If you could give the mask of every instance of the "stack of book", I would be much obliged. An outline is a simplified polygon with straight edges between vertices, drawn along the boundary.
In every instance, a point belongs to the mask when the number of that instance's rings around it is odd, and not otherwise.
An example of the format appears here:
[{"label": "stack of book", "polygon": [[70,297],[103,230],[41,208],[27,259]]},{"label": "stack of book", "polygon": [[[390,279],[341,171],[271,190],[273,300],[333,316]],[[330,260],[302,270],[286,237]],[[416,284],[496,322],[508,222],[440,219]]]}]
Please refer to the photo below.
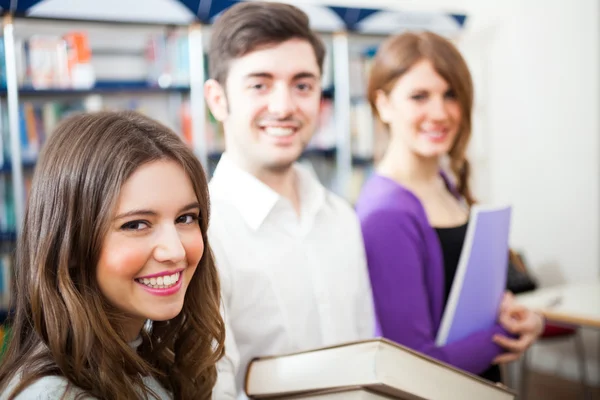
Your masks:
[{"label": "stack of book", "polygon": [[247,396],[254,399],[348,399],[459,400],[469,399],[508,400],[515,399],[516,394],[501,384],[495,384],[385,339],[371,339],[297,353],[277,356],[255,358],[249,365],[246,376],[245,389]]}]

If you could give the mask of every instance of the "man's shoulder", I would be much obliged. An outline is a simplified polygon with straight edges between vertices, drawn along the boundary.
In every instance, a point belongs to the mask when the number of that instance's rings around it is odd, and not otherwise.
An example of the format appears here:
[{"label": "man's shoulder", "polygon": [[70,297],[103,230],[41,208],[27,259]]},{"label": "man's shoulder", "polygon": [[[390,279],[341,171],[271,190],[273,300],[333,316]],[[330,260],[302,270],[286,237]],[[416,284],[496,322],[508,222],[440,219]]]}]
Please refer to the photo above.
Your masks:
[{"label": "man's shoulder", "polygon": [[352,231],[360,232],[360,222],[356,212],[350,201],[330,190],[326,190],[325,200],[322,211],[317,218],[319,218],[321,226],[325,225],[337,232],[343,230],[350,234],[345,236],[349,238],[353,238]]},{"label": "man's shoulder", "polygon": [[[210,196],[209,234],[220,234],[228,231],[232,228],[236,228],[240,224],[242,224],[244,220],[239,210],[234,203],[230,201],[225,197],[219,196],[215,194]],[[232,224],[236,226],[228,226]]]},{"label": "man's shoulder", "polygon": [[226,212],[230,209],[235,207],[233,203],[227,199],[228,197],[221,195],[216,191],[211,191],[213,192],[209,192],[209,196],[211,213],[211,217],[214,215],[218,216],[224,212]]},{"label": "man's shoulder", "polygon": [[337,210],[341,212],[349,212],[353,213],[353,209],[350,201],[346,199],[329,188],[325,188],[325,198],[327,203],[332,207]]}]

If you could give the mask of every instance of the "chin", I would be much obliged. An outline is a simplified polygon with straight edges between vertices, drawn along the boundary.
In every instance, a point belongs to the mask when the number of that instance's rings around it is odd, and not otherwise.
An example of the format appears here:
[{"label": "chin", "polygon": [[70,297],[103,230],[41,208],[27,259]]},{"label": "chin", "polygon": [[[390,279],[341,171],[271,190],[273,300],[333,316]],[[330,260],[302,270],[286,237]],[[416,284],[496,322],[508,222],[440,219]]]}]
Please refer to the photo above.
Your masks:
[{"label": "chin", "polygon": [[287,152],[284,154],[279,154],[271,158],[270,162],[267,163],[267,168],[275,170],[283,170],[291,168],[294,163],[300,158],[302,152],[300,149],[299,151]]},{"label": "chin", "polygon": [[419,155],[425,158],[438,158],[444,156],[448,154],[452,146],[446,145],[441,146],[425,146],[421,148],[417,151]]},{"label": "chin", "polygon": [[155,321],[167,321],[172,319],[179,315],[183,309],[183,305],[178,306],[166,308],[161,310],[156,310],[148,315],[148,319]]},{"label": "chin", "polygon": [[271,171],[277,173],[283,173],[291,169],[293,165],[293,162],[281,161],[274,161],[264,165],[265,169],[266,170]]}]

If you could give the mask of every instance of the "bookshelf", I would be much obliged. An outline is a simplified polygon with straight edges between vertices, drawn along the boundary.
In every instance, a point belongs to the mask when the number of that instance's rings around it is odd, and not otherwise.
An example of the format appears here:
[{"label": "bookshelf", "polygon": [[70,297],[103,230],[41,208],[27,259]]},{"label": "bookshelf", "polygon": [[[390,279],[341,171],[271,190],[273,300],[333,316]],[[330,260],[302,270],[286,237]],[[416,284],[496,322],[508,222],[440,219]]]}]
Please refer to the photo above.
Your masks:
[{"label": "bookshelf", "polygon": [[[24,205],[38,153],[53,126],[48,126],[48,120],[54,125],[70,112],[104,109],[135,109],[151,115],[184,136],[192,147],[188,123],[183,117],[184,105],[189,104],[192,90],[192,82],[186,58],[191,52],[188,43],[194,16],[180,3],[171,1],[153,8],[154,15],[141,15],[146,6],[151,7],[155,0],[140,1],[132,0],[94,2],[78,1],[61,10],[42,8],[48,1],[13,1],[0,1],[2,13],[2,26],[0,84],[0,325],[4,322],[8,314],[10,282],[15,245],[20,233]],[[68,34],[76,35],[83,33],[91,53],[92,79],[69,80],[58,73],[62,64],[53,63],[66,57],[51,58],[53,67],[48,66],[49,55],[41,53],[50,41],[65,40]],[[47,74],[32,75],[34,60],[32,48],[37,52],[38,70]],[[111,2],[113,14],[104,12]],[[171,56],[180,63],[174,68]],[[27,57],[23,57],[23,49],[27,49]],[[150,57],[150,49],[154,50],[154,58]],[[87,79],[91,75],[78,75]]]},{"label": "bookshelf", "polygon": [[[95,82],[94,86],[89,88],[73,89],[50,88],[44,89],[37,89],[30,86],[18,87],[19,94],[25,96],[63,95],[86,94],[123,93],[133,93],[172,92],[180,92],[185,93],[190,91],[189,85],[179,85],[166,87],[162,87],[155,85],[143,80],[101,80]],[[7,96],[7,91],[6,87],[0,87],[0,96]]]},{"label": "bookshelf", "polygon": [[[0,260],[9,254],[20,232],[27,190],[27,180],[35,166],[35,156],[24,152],[23,125],[24,104],[30,104],[29,112],[38,115],[38,108],[53,102],[57,107],[89,109],[108,108],[112,109],[133,108],[148,112],[184,136],[210,174],[222,154],[222,133],[206,108],[203,93],[203,84],[208,74],[206,55],[212,22],[227,8],[238,1],[230,0],[80,0],[75,2],[44,0],[0,0],[2,23],[3,68],[0,83],[0,125],[3,151],[0,158],[0,187],[3,181],[8,190],[0,190],[0,195],[11,200],[14,223],[7,224],[0,211]],[[324,184],[351,202],[371,169],[377,153],[376,132],[365,96],[366,79],[370,59],[385,36],[408,29],[428,29],[447,35],[457,35],[464,27],[466,16],[443,13],[424,13],[362,8],[336,7],[306,4],[295,4],[309,15],[312,27],[321,34],[328,50],[323,80],[323,114],[320,127],[302,159],[312,165]],[[42,33],[61,37],[72,32],[86,32],[91,51],[91,62],[95,75],[94,83],[88,86],[48,85],[33,84],[23,77],[23,70],[19,68],[20,40]],[[142,39],[153,35],[155,45],[176,35],[185,40],[177,45],[183,74],[174,74],[165,79],[155,62],[151,67],[144,64],[148,42]],[[40,139],[37,150],[44,144]],[[6,306],[0,302],[0,310]]]}]

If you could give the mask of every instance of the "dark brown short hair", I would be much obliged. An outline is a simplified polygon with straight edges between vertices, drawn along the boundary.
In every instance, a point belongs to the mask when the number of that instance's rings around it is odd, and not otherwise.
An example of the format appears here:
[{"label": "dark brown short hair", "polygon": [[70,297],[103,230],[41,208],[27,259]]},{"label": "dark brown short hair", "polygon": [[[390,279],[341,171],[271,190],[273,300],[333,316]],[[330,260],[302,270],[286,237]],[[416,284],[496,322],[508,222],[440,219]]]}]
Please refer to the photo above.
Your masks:
[{"label": "dark brown short hair", "polygon": [[322,73],[325,50],[323,43],[316,33],[310,29],[308,15],[296,7],[288,4],[265,2],[242,2],[231,6],[214,22],[209,50],[209,75],[223,86],[227,78],[230,61],[243,56],[261,47],[280,43],[292,39],[303,39],[309,42],[314,50],[318,65]]}]

